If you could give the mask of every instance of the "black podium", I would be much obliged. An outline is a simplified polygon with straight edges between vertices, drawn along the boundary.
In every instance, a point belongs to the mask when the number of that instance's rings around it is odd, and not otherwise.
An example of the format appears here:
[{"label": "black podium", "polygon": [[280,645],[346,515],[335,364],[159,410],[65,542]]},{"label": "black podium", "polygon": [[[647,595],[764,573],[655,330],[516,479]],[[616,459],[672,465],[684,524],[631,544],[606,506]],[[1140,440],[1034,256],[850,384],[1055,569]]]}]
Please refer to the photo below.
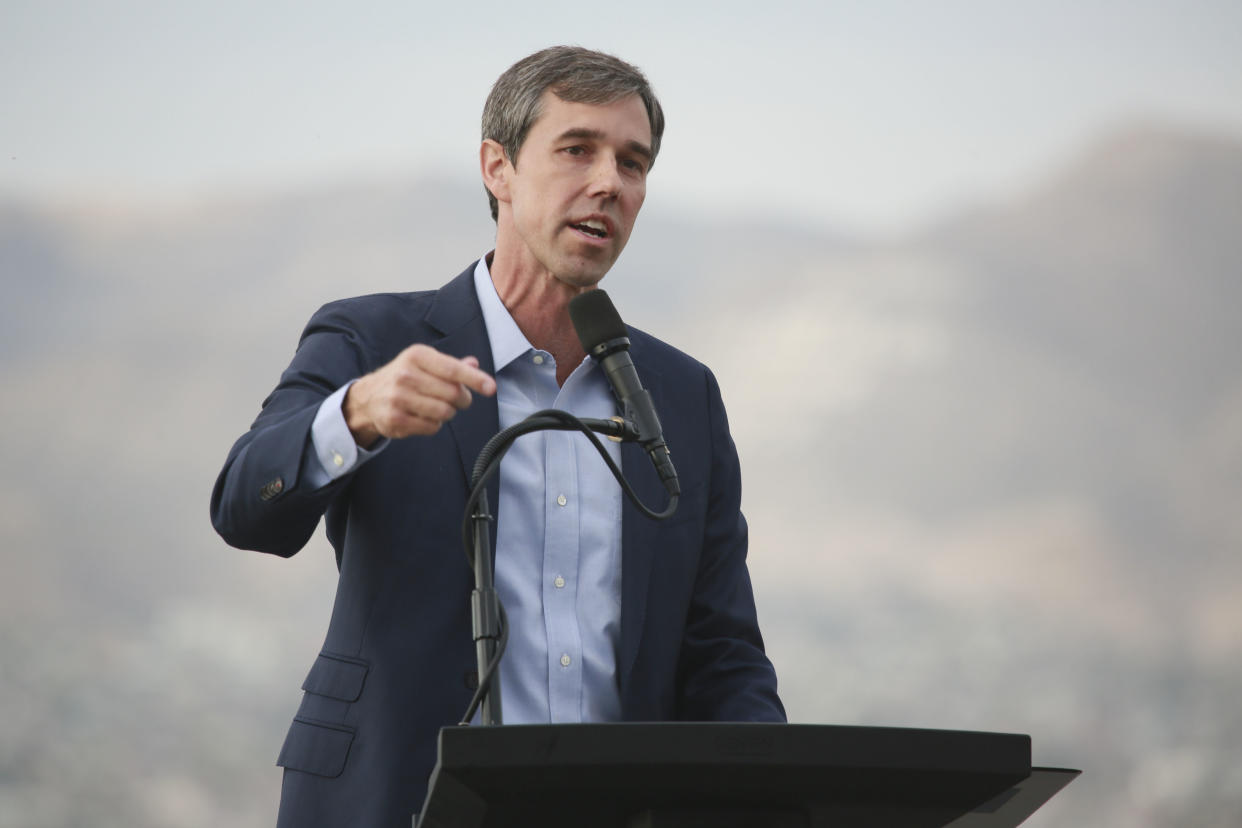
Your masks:
[{"label": "black podium", "polygon": [[1080,772],[1075,770],[1030,767],[1030,737],[1011,734],[892,728],[808,725],[658,723],[654,724],[524,725],[443,728],[440,734],[439,756],[421,814],[414,821],[415,828],[815,828],[820,826],[878,828],[995,828],[1018,825]]}]

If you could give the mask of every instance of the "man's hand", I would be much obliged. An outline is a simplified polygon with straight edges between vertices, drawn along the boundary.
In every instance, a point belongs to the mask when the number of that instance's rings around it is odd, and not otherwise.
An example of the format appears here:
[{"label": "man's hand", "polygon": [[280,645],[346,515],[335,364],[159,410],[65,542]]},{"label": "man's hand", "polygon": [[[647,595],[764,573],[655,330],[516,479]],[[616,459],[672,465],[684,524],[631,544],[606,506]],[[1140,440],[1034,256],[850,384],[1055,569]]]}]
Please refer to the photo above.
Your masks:
[{"label": "man's hand", "polygon": [[387,365],[358,379],[349,389],[342,405],[345,420],[358,445],[366,449],[381,437],[392,438],[434,434],[448,420],[471,403],[471,390],[489,396],[496,392],[495,379],[479,369],[476,357],[454,358],[421,343],[405,349]]}]

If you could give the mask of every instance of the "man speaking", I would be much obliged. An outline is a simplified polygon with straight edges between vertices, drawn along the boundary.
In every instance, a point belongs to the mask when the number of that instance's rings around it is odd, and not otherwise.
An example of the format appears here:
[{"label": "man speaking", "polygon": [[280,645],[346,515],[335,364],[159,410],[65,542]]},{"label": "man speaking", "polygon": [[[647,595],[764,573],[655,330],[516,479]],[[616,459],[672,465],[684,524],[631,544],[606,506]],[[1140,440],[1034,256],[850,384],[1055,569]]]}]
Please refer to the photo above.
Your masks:
[{"label": "man speaking", "polygon": [[[251,428],[232,448],[212,494],[213,526],[231,545],[288,556],[302,549],[323,516],[341,574],[325,642],[303,685],[304,697],[278,758],[284,772],[279,826],[408,826],[425,795],[439,728],[458,722],[477,681],[470,612],[472,575],[461,546],[460,527],[473,462],[488,438],[541,408],[560,408],[581,417],[608,418],[618,411],[605,374],[584,352],[566,310],[571,298],[596,287],[623,250],[644,199],[647,177],[659,150],[665,119],[643,73],[615,57],[574,47],[555,47],[522,59],[498,79],[483,109],[480,168],[497,228],[495,248],[438,291],[364,296],[326,305],[307,324],[295,356]],[[702,363],[631,327],[631,359],[655,403],[680,475],[682,496],[675,516],[659,523],[638,513],[583,434],[545,431],[519,438],[500,465],[495,543],[495,581],[509,619],[510,641],[500,668],[505,723],[691,720],[784,721],[775,674],[763,650],[747,567],[739,468],[716,381]],[[668,495],[640,446],[610,442],[606,446],[645,503],[662,505]]]}]

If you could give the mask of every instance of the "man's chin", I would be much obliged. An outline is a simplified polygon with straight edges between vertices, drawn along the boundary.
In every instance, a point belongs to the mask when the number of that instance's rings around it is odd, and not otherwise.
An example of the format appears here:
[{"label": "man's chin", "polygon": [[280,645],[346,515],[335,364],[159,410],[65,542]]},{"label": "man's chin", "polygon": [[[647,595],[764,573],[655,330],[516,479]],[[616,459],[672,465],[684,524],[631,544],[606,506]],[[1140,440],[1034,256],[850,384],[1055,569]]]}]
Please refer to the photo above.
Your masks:
[{"label": "man's chin", "polygon": [[564,283],[581,288],[591,288],[597,285],[609,271],[614,263],[614,259],[610,259],[606,262],[598,261],[584,262],[580,260],[568,263],[556,272],[556,278]]}]

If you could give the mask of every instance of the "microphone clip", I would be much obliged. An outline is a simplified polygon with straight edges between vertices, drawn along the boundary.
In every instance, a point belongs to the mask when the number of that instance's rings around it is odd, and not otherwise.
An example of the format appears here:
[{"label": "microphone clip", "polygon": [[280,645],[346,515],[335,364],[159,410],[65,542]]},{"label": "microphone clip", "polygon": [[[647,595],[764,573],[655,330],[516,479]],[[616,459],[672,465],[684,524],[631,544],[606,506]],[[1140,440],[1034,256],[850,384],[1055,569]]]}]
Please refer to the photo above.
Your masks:
[{"label": "microphone clip", "polygon": [[627,336],[620,336],[613,338],[607,339],[596,344],[589,349],[588,354],[594,360],[599,361],[610,355],[619,351],[630,349],[631,342]]}]

